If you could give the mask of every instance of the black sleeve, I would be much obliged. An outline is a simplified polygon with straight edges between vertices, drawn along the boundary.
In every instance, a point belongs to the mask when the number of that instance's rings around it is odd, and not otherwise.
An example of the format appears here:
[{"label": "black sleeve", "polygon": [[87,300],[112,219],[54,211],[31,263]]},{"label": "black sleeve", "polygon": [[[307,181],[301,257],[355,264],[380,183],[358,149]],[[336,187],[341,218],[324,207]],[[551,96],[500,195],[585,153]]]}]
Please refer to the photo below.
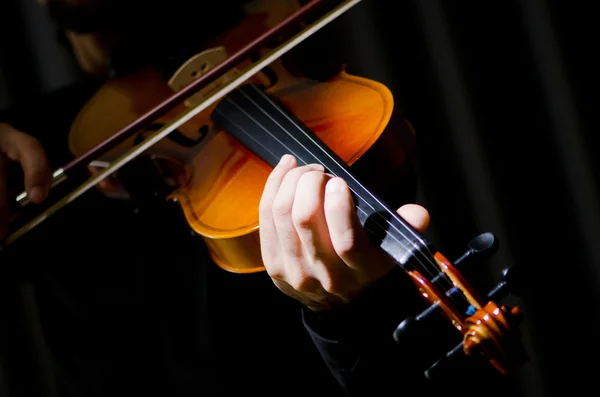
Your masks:
[{"label": "black sleeve", "polygon": [[402,388],[406,388],[408,381],[426,387],[427,383],[422,369],[417,363],[416,349],[410,348],[410,344],[401,346],[396,343],[393,337],[394,330],[409,315],[415,315],[425,308],[425,301],[418,296],[416,289],[402,270],[398,269],[393,271],[366,290],[352,305],[324,313],[314,312],[304,308],[302,313],[304,325],[326,364],[346,395],[351,396],[400,394]]}]

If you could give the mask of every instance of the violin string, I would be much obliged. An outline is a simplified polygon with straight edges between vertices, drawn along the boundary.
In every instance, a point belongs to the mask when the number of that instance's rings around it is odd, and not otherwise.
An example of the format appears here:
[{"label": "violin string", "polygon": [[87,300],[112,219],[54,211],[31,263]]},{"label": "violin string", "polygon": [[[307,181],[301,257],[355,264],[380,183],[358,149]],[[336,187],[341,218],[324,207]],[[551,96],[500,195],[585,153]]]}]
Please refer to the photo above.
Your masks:
[{"label": "violin string", "polygon": [[[416,248],[417,254],[412,255],[420,263],[424,271],[428,272],[430,277],[434,278],[437,274],[433,272],[426,264],[437,270],[437,273],[441,273],[435,262],[431,258],[431,251],[428,256],[422,252],[417,245],[411,242],[412,246]],[[302,160],[301,156],[299,156],[292,150],[280,141],[262,125],[245,111],[242,107],[229,97],[228,100],[241,111],[258,126],[262,129],[291,153]],[[242,91],[241,92],[254,106],[268,117],[282,129],[291,138],[310,153],[310,151],[294,138],[294,136],[269,115],[265,110],[250,97]],[[308,138],[314,142],[312,138],[305,133],[305,131],[277,106],[273,103],[274,107],[279,110],[284,117],[285,117]],[[398,229],[380,214],[376,212],[385,222],[405,238],[407,237],[402,231]],[[423,247],[428,250],[428,248],[420,236],[411,230],[407,229],[413,236],[423,243]],[[442,271],[442,279],[448,283],[452,288],[453,284],[446,274]],[[397,240],[393,235],[389,235],[393,240],[406,249],[406,244]],[[324,150],[322,151],[339,166],[339,163]],[[252,139],[254,139],[244,128],[239,128]],[[418,257],[419,252],[424,257],[425,263]],[[268,149],[259,142],[255,142],[265,149]],[[250,85],[256,90],[260,92],[256,86]],[[349,174],[347,176],[355,180],[353,176]],[[385,232],[386,232],[379,224],[378,226]],[[369,202],[363,199],[367,205]],[[364,213],[363,209],[357,208],[360,210]],[[267,96],[266,100],[271,101]],[[378,200],[374,196],[373,200]],[[353,192],[356,194],[360,197],[357,192]]]}]

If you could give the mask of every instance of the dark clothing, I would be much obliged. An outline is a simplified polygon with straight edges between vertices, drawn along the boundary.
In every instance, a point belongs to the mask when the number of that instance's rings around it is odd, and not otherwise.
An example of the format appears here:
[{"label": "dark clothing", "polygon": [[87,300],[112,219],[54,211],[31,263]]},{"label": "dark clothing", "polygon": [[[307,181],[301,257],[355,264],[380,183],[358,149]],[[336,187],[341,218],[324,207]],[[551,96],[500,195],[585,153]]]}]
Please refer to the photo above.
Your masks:
[{"label": "dark clothing", "polygon": [[346,395],[355,396],[403,394],[407,388],[419,388],[424,395],[428,395],[427,391],[432,391],[422,375],[427,363],[420,355],[428,350],[427,344],[419,345],[417,340],[409,341],[403,348],[395,342],[392,336],[395,329],[404,319],[417,313],[418,308],[424,309],[424,302],[418,295],[413,285],[409,283],[402,270],[398,268],[371,287],[350,307],[321,315],[303,309],[303,320],[308,332],[334,376],[343,389]]}]

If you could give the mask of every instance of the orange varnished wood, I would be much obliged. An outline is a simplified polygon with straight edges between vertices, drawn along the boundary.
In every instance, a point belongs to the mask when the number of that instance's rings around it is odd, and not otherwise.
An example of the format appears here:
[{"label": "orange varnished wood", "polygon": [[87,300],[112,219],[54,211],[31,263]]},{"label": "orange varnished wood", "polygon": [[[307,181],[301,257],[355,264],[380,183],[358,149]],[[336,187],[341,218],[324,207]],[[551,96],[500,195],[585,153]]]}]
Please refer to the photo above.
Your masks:
[{"label": "orange varnished wood", "polygon": [[438,252],[433,256],[442,270],[451,279],[454,284],[461,289],[469,301],[470,304],[476,309],[481,309],[483,305],[481,299],[476,292],[467,281],[454,267],[448,259],[439,252]]},{"label": "orange varnished wood", "polygon": [[417,271],[409,271],[408,274],[418,290],[426,301],[431,305],[438,304],[446,318],[463,334],[465,327],[465,320],[463,315],[455,309],[443,292],[434,286],[429,280],[424,277]]},{"label": "orange varnished wood", "polygon": [[523,352],[519,343],[516,343],[516,337],[520,335],[518,324],[521,320],[521,313],[517,306],[509,310],[506,306],[499,306],[493,302],[488,302],[482,309],[466,319],[467,331],[464,336],[464,350],[466,354],[473,356],[477,355],[485,357],[499,371],[505,375],[527,359]]},{"label": "orange varnished wood", "polygon": [[518,339],[519,333],[518,324],[521,320],[519,309],[515,307],[509,310],[506,306],[499,306],[494,302],[484,303],[471,286],[450,262],[441,253],[435,252],[434,257],[441,271],[445,273],[455,286],[459,288],[463,295],[476,310],[474,314],[466,318],[448,301],[444,291],[440,291],[427,280],[415,272],[408,272],[413,281],[424,297],[430,304],[437,303],[440,307],[445,317],[447,317],[463,335],[463,350],[467,355],[484,357],[501,373],[506,374],[517,365],[524,361],[526,356]]},{"label": "orange varnished wood", "polygon": [[[193,160],[191,180],[171,195],[181,203],[185,216],[191,227],[206,240],[214,259],[219,266],[230,271],[245,273],[263,270],[258,241],[258,208],[263,187],[272,168],[255,156],[228,135],[220,131],[212,140]],[[348,164],[352,164],[364,154],[382,134],[391,116],[393,101],[389,90],[379,83],[342,72],[334,79],[321,83],[298,79],[292,85],[288,79],[283,86],[277,85],[270,91]]]}]

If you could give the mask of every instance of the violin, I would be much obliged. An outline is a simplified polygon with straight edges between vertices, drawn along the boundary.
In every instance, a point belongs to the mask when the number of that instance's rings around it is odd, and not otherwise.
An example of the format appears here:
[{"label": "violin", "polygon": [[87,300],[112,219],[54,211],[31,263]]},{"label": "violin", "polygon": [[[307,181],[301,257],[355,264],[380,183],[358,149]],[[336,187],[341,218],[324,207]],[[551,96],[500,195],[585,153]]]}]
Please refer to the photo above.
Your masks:
[{"label": "violin", "polygon": [[[273,168],[284,154],[293,154],[299,165],[322,164],[328,174],[345,179],[352,193],[359,220],[373,244],[378,246],[406,271],[418,290],[430,306],[416,317],[407,319],[400,324],[393,335],[397,342],[403,343],[406,335],[412,336],[411,344],[419,332],[415,330],[431,319],[432,315],[441,314],[465,337],[458,345],[425,372],[428,377],[434,377],[446,361],[461,353],[471,356],[485,356],[491,365],[505,375],[529,358],[519,340],[519,334],[513,332],[523,319],[518,307],[499,306],[492,299],[504,297],[510,289],[518,289],[520,280],[513,280],[520,276],[518,268],[504,269],[505,280],[490,292],[485,301],[446,257],[396,213],[373,189],[368,187],[351,167],[369,151],[376,151],[373,142],[386,142],[391,152],[377,151],[380,164],[394,169],[393,154],[399,147],[386,140],[383,128],[391,115],[392,97],[385,87],[368,80],[354,78],[342,72],[327,83],[318,83],[318,87],[328,83],[342,85],[337,87],[323,88],[340,90],[340,95],[325,94],[319,98],[319,90],[307,92],[294,88],[290,96],[275,95],[253,83],[245,84],[223,98],[211,114],[214,123]],[[471,249],[464,256],[480,256],[497,247],[495,238],[488,232],[471,241]],[[294,100],[296,93],[329,112],[325,114],[317,111],[317,125],[312,117],[306,117]],[[361,104],[360,111],[352,111],[345,108],[345,100]],[[410,131],[410,125],[404,124],[405,131]],[[338,125],[344,127],[336,132]]]},{"label": "violin", "polygon": [[[409,122],[395,111],[392,93],[381,83],[347,73],[344,67],[322,80],[303,75],[282,56],[361,0],[338,1],[319,18],[297,29],[290,40],[272,43],[325,2],[314,0],[302,7],[282,9],[276,5],[284,2],[264,2],[255,13],[233,30],[217,39],[214,46],[190,59],[166,82],[149,70],[111,80],[93,96],[77,117],[70,132],[69,145],[77,160],[54,173],[57,184],[76,166],[85,165],[92,174],[88,180],[36,218],[8,237],[5,244],[13,241],[92,187],[96,187],[108,195],[128,196],[114,172],[143,154],[159,166],[165,181],[172,189],[166,198],[178,202],[191,229],[204,240],[215,263],[229,272],[250,273],[265,271],[260,256],[258,209],[261,193],[269,173],[284,154],[294,154],[299,164],[320,163],[331,174],[345,179],[353,194],[359,218],[371,241],[391,257],[408,275],[429,306],[423,313],[400,324],[393,336],[399,344],[416,334],[414,328],[428,324],[431,318],[444,318],[457,338],[457,345],[426,371],[430,375],[447,360],[460,355],[482,359],[505,375],[529,359],[520,341],[519,325],[523,318],[517,307],[509,307],[496,303],[513,290],[514,270],[505,271],[503,281],[483,299],[456,268],[463,258],[452,263],[388,205],[399,194],[369,170],[383,169],[390,174],[405,173],[409,152],[414,143],[414,132]],[[493,235],[484,234],[473,241],[466,256],[476,256],[495,247]],[[260,37],[247,45],[248,32],[255,32]],[[145,114],[145,109],[164,98],[168,98]],[[16,200],[25,203],[26,195],[22,194]]]}]

